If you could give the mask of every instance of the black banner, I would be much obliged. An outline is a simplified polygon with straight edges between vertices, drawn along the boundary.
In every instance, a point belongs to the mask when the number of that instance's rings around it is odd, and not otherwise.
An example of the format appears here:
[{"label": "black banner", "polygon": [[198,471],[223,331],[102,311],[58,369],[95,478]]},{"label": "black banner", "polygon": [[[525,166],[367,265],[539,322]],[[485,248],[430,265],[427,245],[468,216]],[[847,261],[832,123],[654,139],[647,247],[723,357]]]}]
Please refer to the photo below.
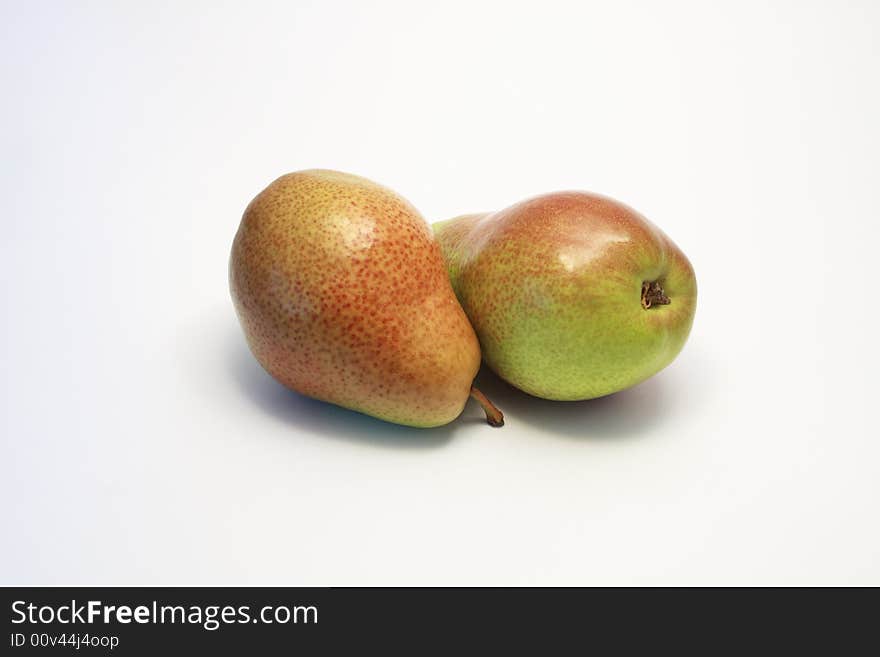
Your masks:
[{"label": "black banner", "polygon": [[565,647],[629,649],[689,648],[698,650],[790,648],[795,643],[807,642],[813,649],[825,645],[836,653],[873,627],[877,611],[876,590],[738,589],[450,589],[236,588],[55,588],[2,588],[4,627],[2,654],[61,653],[140,655],[207,653],[258,654],[268,650],[322,655],[367,648],[419,653],[440,648],[466,652],[477,647],[496,649],[502,646],[529,647],[539,654],[562,652]]}]

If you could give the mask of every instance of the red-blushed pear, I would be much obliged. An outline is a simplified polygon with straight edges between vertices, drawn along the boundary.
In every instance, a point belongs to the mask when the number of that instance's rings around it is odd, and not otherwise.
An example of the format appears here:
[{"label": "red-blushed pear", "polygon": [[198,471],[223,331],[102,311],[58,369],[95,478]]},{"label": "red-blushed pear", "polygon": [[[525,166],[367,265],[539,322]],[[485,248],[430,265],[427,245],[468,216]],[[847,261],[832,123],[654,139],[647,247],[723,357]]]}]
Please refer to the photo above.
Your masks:
[{"label": "red-blushed pear", "polygon": [[697,291],[693,268],[681,250],[660,230],[636,211],[610,198],[583,192],[559,192],[532,198],[496,213],[468,215],[434,224],[455,291],[480,340],[484,361],[503,379],[533,396],[554,400],[581,400],[607,395],[639,383],[666,367],[682,349],[694,319]]},{"label": "red-blushed pear", "polygon": [[283,175],[258,194],[246,208],[232,247],[229,275],[233,301],[248,343],[258,362],[279,382],[303,394],[398,424],[420,427],[442,426],[459,416],[470,394],[482,404],[490,424],[501,426],[503,417],[472,385],[480,363],[479,343],[451,288],[438,247],[430,228],[413,206],[392,191],[358,176],[326,170],[312,170]]}]

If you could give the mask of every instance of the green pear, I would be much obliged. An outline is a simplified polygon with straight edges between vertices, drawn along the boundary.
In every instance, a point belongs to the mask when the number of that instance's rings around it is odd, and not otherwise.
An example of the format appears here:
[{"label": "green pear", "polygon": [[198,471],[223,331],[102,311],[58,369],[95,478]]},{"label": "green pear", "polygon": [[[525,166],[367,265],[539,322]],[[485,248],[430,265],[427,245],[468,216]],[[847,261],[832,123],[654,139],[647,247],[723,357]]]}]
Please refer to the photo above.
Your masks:
[{"label": "green pear", "polygon": [[443,426],[458,417],[471,394],[483,405],[491,424],[501,426],[501,414],[471,385],[481,362],[478,341],[450,286],[439,248],[428,225],[412,205],[387,188],[353,175],[327,170],[309,170],[281,176],[255,197],[245,211],[233,243],[229,271],[232,299],[251,351],[262,366],[281,383],[302,394],[395,423],[417,427]]},{"label": "green pear", "polygon": [[552,400],[580,400],[603,396],[633,386],[660,371],[676,357],[687,339],[694,317],[697,292],[693,268],[681,250],[659,229],[630,207],[606,197],[584,192],[559,192],[532,198],[495,213],[468,215],[434,224],[454,290],[477,333],[485,362],[503,379],[531,395]]}]

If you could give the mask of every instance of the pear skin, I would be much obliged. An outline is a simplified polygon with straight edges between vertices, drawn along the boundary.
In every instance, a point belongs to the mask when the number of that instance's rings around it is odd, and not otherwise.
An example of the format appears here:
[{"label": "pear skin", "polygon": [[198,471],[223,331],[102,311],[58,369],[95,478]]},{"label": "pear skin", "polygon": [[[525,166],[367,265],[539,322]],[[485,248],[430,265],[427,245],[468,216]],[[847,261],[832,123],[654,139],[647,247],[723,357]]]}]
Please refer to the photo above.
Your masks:
[{"label": "pear skin", "polygon": [[248,205],[233,243],[229,271],[232,298],[249,347],[262,366],[282,384],[302,394],[395,423],[417,427],[432,427],[447,424],[462,413],[481,360],[478,341],[452,290],[439,249],[428,225],[412,205],[389,189],[354,175],[326,170],[311,170],[284,175],[273,182]]},{"label": "pear skin", "polygon": [[697,291],[694,270],[685,255],[662,231],[630,207],[609,198],[587,192],[558,192],[529,199],[499,212],[467,215],[434,224],[454,289],[479,338],[485,362],[503,379],[531,395],[552,400],[580,400],[604,396],[632,386],[662,370],[678,355],[688,337],[695,314]]}]

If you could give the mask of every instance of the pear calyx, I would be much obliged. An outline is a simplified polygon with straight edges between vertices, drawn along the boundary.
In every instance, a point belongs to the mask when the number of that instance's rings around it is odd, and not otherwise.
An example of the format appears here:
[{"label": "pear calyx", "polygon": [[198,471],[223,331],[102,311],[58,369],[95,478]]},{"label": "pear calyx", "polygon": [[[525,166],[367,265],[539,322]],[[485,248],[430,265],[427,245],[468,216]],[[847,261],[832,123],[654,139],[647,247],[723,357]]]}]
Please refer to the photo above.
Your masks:
[{"label": "pear calyx", "polygon": [[646,281],[642,283],[641,298],[641,305],[646,310],[658,305],[666,305],[671,303],[670,298],[665,293],[659,281]]}]

